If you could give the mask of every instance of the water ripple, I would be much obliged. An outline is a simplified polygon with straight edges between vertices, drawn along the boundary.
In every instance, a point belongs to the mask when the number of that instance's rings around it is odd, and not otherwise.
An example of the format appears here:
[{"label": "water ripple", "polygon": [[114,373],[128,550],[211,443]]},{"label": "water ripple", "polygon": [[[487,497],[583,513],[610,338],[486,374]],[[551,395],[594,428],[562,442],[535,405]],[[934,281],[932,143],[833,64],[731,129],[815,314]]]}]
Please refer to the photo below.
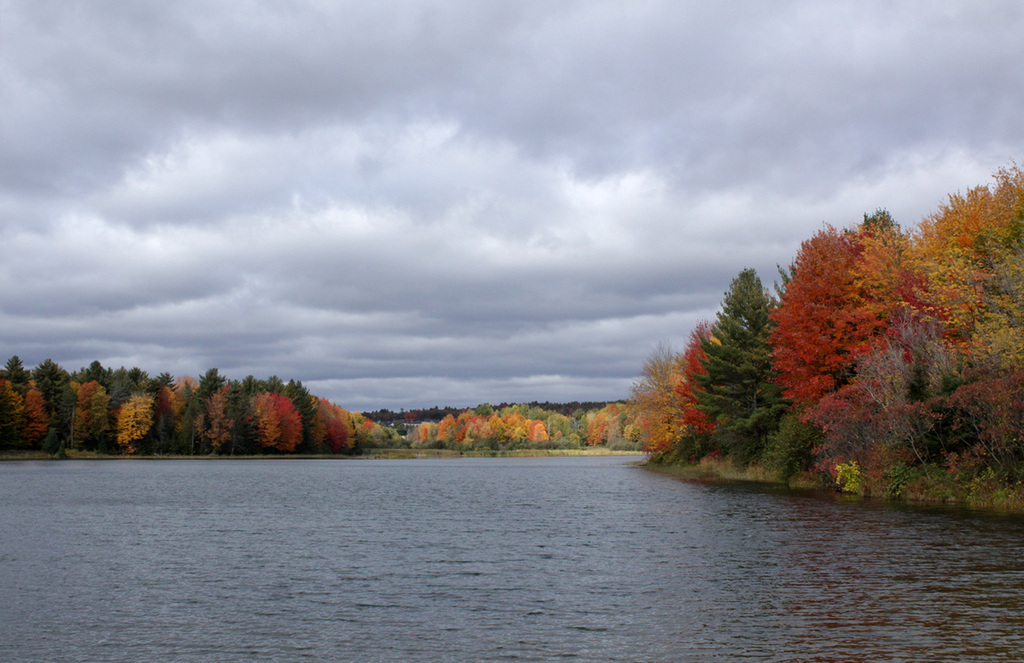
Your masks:
[{"label": "water ripple", "polygon": [[1024,563],[1018,553],[1024,527],[1021,518],[942,508],[907,508],[769,491],[750,486],[690,484],[647,472],[616,458],[390,460],[386,461],[217,461],[0,463],[0,601],[0,661],[545,661],[563,658],[579,661],[1011,661],[1024,651]]}]

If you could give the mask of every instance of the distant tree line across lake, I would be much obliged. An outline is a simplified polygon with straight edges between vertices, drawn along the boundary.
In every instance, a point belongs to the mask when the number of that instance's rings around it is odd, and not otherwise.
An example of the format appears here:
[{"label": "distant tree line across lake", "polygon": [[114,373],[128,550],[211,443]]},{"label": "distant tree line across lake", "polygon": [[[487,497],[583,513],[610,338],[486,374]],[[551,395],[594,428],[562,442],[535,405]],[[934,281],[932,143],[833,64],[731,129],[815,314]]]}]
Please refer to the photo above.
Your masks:
[{"label": "distant tree line across lake", "polygon": [[[413,411],[398,428],[412,448],[451,449],[461,451],[501,451],[521,449],[575,449],[600,446],[615,450],[641,450],[640,431],[630,423],[623,402],[557,404],[545,403],[482,405],[468,409],[448,411],[440,410]],[[430,415],[443,413],[439,421]]]},{"label": "distant tree line across lake", "polygon": [[110,369],[97,362],[71,373],[48,358],[29,371],[15,355],[0,372],[0,449],[39,449],[55,455],[69,450],[91,451],[108,454],[200,454],[328,453],[337,454],[352,453],[384,434],[376,424],[325,399],[311,394],[299,381],[285,382],[278,377],[229,380],[214,367],[198,379],[186,376],[175,378],[165,372],[153,378],[139,367]]},{"label": "distant tree line across lake", "polygon": [[534,401],[529,403],[482,404],[472,408],[437,407],[397,412],[387,409],[364,413],[367,419],[393,427],[410,448],[448,449],[460,451],[502,451],[522,449],[575,449],[600,446],[615,450],[641,450],[640,431],[630,423],[623,401],[551,403]]},{"label": "distant tree line across lake", "polygon": [[367,448],[419,448],[460,450],[561,449],[608,444],[619,449],[639,449],[639,433],[626,424],[623,403],[559,404],[500,405],[496,408],[485,404],[472,409],[434,408],[397,413],[382,409],[365,416],[310,393],[302,382],[277,378],[229,380],[214,367],[198,379],[186,376],[175,378],[166,373],[152,377],[139,367],[108,369],[98,361],[71,373],[48,358],[30,370],[14,355],[0,371],[0,450],[39,450],[55,456],[75,452],[133,455],[355,454]]},{"label": "distant tree line across lake", "polygon": [[[440,407],[434,406],[429,408],[394,411],[389,409],[381,409],[362,413],[365,417],[379,423],[421,421],[439,422],[448,415],[457,417],[469,409],[476,408],[458,408],[447,406]],[[554,413],[577,418],[590,411],[600,410],[610,404],[610,401],[588,401],[584,402],[576,401],[561,403],[532,401],[527,403],[516,403],[504,402],[496,405],[484,404],[478,407],[490,407],[493,411],[515,406],[542,410],[548,413]],[[625,401],[614,401],[621,404]]]},{"label": "distant tree line across lake", "polygon": [[697,325],[681,353],[661,346],[645,362],[626,409],[655,462],[709,465],[715,458],[777,478],[810,472],[833,479],[843,490],[864,494],[972,501],[976,497],[1024,506],[1024,270],[1024,172],[1015,166],[996,171],[994,184],[955,194],[912,230],[904,229],[882,208],[848,229],[825,226],[802,243],[793,264],[783,269],[774,293],[765,288],[754,270],[744,269],[729,286],[715,319]]}]

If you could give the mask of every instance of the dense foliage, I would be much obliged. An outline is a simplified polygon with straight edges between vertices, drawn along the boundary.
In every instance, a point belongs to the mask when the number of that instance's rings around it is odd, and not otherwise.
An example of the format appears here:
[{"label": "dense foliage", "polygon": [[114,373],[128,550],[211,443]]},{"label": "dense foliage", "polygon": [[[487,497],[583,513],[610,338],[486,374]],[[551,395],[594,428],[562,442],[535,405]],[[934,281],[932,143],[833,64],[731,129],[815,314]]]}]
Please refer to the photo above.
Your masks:
[{"label": "dense foliage", "polygon": [[625,450],[640,448],[638,431],[628,423],[624,404],[612,402],[595,409],[577,409],[568,415],[562,414],[559,407],[550,410],[535,404],[506,405],[496,409],[487,403],[472,409],[447,414],[439,421],[412,422],[408,437],[413,448],[452,449],[462,451],[532,449],[573,449],[596,446]]},{"label": "dense foliage", "polygon": [[[378,423],[396,425],[404,423],[427,421],[438,422],[448,415],[457,417],[467,409],[448,406],[439,407],[434,406],[429,408],[394,411],[386,408],[362,413],[366,418]],[[513,403],[505,402],[490,406],[494,410],[502,410],[509,407],[516,406],[543,410],[549,413],[556,413],[576,418],[588,411],[599,410],[610,404],[606,402],[574,401],[562,403],[532,401],[527,403]]]},{"label": "dense foliage", "polygon": [[29,372],[15,355],[0,372],[0,450],[41,450],[56,455],[72,450],[116,454],[174,455],[351,454],[369,448],[450,449],[460,451],[501,451],[519,449],[573,449],[599,445],[619,449],[640,449],[639,434],[627,424],[623,403],[481,405],[474,409],[434,408],[397,413],[382,409],[368,415],[350,411],[310,393],[300,382],[248,377],[240,381],[229,380],[212,368],[199,379],[162,374],[154,378],[139,368],[109,370],[97,362],[72,374],[48,359]]},{"label": "dense foliage", "polygon": [[269,453],[348,454],[367,446],[386,446],[394,433],[321,397],[313,396],[299,381],[284,382],[275,376],[262,381],[250,376],[240,381],[228,380],[213,368],[198,379],[187,377],[173,378],[165,373],[153,378],[140,368],[105,369],[98,361],[72,374],[48,359],[29,372],[15,355],[0,372],[0,449],[41,449],[55,455],[71,450],[118,454],[265,454]]},{"label": "dense foliage", "polygon": [[953,195],[913,230],[904,230],[882,209],[849,228],[824,227],[803,243],[792,265],[782,270],[776,298],[763,289],[752,270],[744,270],[729,288],[715,322],[699,325],[683,352],[676,354],[661,349],[647,361],[627,408],[655,461],[694,463],[710,456],[725,456],[742,465],[756,465],[783,476],[806,470],[831,475],[843,489],[872,494],[928,496],[928,490],[959,496],[982,485],[1012,491],[1024,481],[1024,172],[1017,166],[997,170],[993,184]]}]

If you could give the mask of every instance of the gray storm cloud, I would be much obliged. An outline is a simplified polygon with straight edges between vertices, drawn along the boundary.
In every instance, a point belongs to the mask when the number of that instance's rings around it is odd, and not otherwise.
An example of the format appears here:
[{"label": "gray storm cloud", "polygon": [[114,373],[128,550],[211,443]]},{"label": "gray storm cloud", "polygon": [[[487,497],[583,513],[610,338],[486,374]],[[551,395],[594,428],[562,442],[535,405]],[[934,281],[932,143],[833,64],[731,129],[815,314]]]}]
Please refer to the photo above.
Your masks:
[{"label": "gray storm cloud", "polygon": [[657,342],[682,343],[697,320],[711,317],[732,276],[750,265],[769,283],[820,224],[849,225],[880,206],[910,227],[955,192],[980,183],[1022,153],[1024,10],[1018,3],[749,2],[385,2],[79,3],[15,0],[0,4],[0,247],[0,349],[32,366],[49,357],[72,370],[93,361],[193,376],[215,366],[225,375],[294,378],[352,410],[524,400],[599,400],[625,397],[644,357]]}]

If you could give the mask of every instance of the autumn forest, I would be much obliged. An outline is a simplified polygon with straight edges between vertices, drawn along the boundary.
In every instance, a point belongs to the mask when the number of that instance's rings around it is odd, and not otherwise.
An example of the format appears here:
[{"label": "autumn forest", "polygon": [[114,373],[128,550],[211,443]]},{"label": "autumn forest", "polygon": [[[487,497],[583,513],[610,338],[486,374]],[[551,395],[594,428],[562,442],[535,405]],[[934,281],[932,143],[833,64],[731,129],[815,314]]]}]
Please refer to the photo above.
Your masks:
[{"label": "autumn forest", "polygon": [[566,414],[537,405],[517,404],[495,407],[485,404],[473,409],[402,413],[401,417],[378,423],[387,412],[367,413],[351,412],[312,393],[299,381],[282,382],[281,378],[229,380],[214,367],[198,379],[187,376],[175,378],[165,373],[152,378],[140,367],[109,369],[97,362],[71,373],[49,359],[30,370],[14,355],[0,372],[0,449],[38,451],[53,455],[81,452],[121,455],[201,455],[356,454],[370,448],[448,449],[458,451],[503,451],[519,449],[568,449],[599,445],[639,450],[639,440],[626,441],[625,407],[619,403],[585,404]]},{"label": "autumn forest", "polygon": [[811,476],[848,492],[891,497],[1022,505],[1024,472],[1024,172],[1015,166],[996,171],[993,184],[958,193],[912,229],[904,229],[882,208],[846,229],[826,225],[802,243],[792,264],[780,269],[778,284],[770,291],[752,270],[743,270],[730,285],[715,319],[696,326],[681,353],[661,348],[648,358],[629,404],[630,419],[639,429],[655,462],[711,465],[722,460],[766,477]]}]

